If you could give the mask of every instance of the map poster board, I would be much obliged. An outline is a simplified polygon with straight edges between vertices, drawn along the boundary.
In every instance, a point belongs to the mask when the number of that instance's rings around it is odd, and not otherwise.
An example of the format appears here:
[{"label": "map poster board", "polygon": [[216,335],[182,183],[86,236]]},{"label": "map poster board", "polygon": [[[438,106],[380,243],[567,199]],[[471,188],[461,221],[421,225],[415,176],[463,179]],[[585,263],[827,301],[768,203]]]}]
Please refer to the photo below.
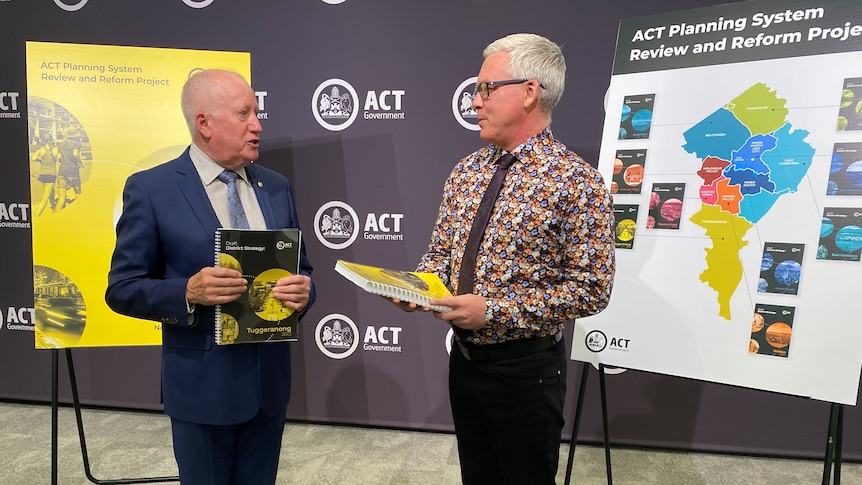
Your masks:
[{"label": "map poster board", "polygon": [[[617,269],[611,302],[603,313],[577,320],[572,359],[855,405],[862,363],[862,332],[856,282],[862,280],[862,262],[852,258],[818,259],[827,207],[833,214],[859,207],[858,196],[827,195],[835,145],[862,142],[862,131],[836,121],[849,102],[848,81],[862,78],[862,2],[781,0],[742,2],[621,21],[598,166],[608,184],[613,178],[617,154],[624,150],[646,150],[650,154],[641,179],[644,188],[685,184],[678,227],[673,230],[653,230],[642,220],[629,249],[616,251]],[[787,292],[759,292],[765,245],[788,241],[806,248],[798,262],[805,275]],[[630,139],[620,136],[620,120],[631,116],[624,107],[633,94],[653,95],[648,137]],[[792,308],[792,322],[782,321],[754,352],[752,315],[759,309]],[[645,190],[640,193],[614,193],[614,203],[654,207],[656,196]],[[845,237],[836,239],[855,251],[862,228],[845,229]]]},{"label": "map poster board", "polygon": [[177,157],[189,143],[190,135],[180,109],[180,93],[187,76],[201,68],[226,68],[250,78],[250,54],[177,49],[27,42],[27,104],[29,131],[34,280],[35,348],[55,348],[161,344],[161,324],[117,315],[107,307],[104,296],[115,238],[115,224],[122,209],[122,191],[127,176]]}]

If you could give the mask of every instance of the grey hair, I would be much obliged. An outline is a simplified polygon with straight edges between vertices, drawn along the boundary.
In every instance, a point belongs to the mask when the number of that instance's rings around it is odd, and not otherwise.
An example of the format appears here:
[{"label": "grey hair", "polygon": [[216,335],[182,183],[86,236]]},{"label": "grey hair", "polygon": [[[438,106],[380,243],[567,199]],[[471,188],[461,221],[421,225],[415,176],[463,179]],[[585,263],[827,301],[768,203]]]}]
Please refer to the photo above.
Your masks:
[{"label": "grey hair", "polygon": [[195,117],[198,112],[212,113],[215,108],[213,104],[213,93],[223,85],[226,75],[234,75],[241,79],[245,79],[240,74],[233,71],[218,69],[206,69],[193,72],[186,81],[181,91],[181,109],[190,133],[194,137],[197,133]]},{"label": "grey hair", "polygon": [[483,52],[483,57],[486,58],[492,54],[501,51],[508,52],[509,56],[507,67],[509,74],[515,78],[536,79],[546,89],[540,89],[539,106],[546,113],[550,114],[561,98],[564,90],[566,65],[564,57],[559,46],[546,38],[539,35],[527,33],[517,33],[498,39],[487,46]]}]

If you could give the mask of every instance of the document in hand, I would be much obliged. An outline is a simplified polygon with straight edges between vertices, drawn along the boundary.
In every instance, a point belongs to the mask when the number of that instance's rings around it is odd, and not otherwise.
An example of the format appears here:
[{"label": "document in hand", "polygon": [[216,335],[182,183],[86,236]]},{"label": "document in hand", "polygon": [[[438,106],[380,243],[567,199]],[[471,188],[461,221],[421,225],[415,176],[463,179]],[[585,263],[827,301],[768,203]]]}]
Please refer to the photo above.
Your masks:
[{"label": "document in hand", "polygon": [[216,306],[215,339],[218,345],[261,342],[295,341],[299,338],[298,314],[272,296],[272,290],[279,279],[299,272],[301,237],[300,229],[251,230],[219,228],[216,233],[215,265],[239,270],[248,283],[248,291],[237,300]]},{"label": "document in hand", "polygon": [[416,304],[422,307],[429,307],[435,311],[442,312],[451,311],[448,307],[437,305],[429,305],[429,299],[451,296],[450,292],[437,275],[432,273],[400,271],[359,264],[338,259],[334,270],[367,292]]}]

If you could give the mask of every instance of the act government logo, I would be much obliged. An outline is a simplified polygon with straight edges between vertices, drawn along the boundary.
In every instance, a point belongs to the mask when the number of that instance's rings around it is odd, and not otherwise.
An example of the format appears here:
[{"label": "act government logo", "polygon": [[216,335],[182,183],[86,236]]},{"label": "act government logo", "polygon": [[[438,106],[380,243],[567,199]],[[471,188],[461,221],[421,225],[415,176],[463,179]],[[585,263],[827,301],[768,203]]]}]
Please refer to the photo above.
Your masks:
[{"label": "act government logo", "polygon": [[608,338],[605,333],[599,330],[593,330],[588,333],[585,338],[585,344],[588,349],[589,350],[596,353],[604,351],[606,349],[613,351],[622,351],[627,352],[630,350],[631,338],[614,337]]},{"label": "act government logo", "polygon": [[477,77],[471,77],[462,82],[454,92],[452,100],[452,109],[454,117],[459,124],[468,130],[477,131],[481,129],[478,123],[477,114],[473,106],[474,91]]},{"label": "act government logo", "polygon": [[607,346],[608,340],[605,334],[598,330],[593,330],[586,335],[585,340],[585,344],[588,350],[597,353],[603,351]]},{"label": "act government logo", "polygon": [[21,119],[21,113],[18,106],[19,92],[7,91],[0,91],[0,119]]},{"label": "act government logo", "polygon": [[358,337],[358,329],[355,323],[349,318],[342,314],[330,314],[321,319],[316,327],[315,334],[315,341],[320,351],[325,355],[333,359],[343,359],[352,355],[358,346],[359,341]]},{"label": "act government logo", "polygon": [[268,95],[268,91],[255,91],[255,95],[257,100],[258,106],[258,111],[257,116],[259,120],[263,120],[268,119],[268,114],[266,111],[265,102]]},{"label": "act government logo", "polygon": [[455,337],[454,328],[450,327],[445,336],[444,342],[444,346],[447,353],[447,355],[451,355],[452,350],[454,345],[456,345],[454,339],[455,341]]},{"label": "act government logo", "polygon": [[73,12],[81,9],[87,4],[88,0],[79,0],[75,2],[69,1],[70,2],[65,2],[61,0],[54,0],[54,3],[60,8],[64,10],[69,12]]},{"label": "act government logo", "polygon": [[[68,12],[74,12],[83,8],[88,2],[88,0],[79,0],[75,1],[69,0],[54,0],[54,3],[60,8]],[[198,9],[206,7],[213,3],[214,0],[182,0],[183,3],[189,7]]]},{"label": "act government logo", "polygon": [[404,241],[404,236],[401,228],[404,213],[387,212],[379,213],[370,212],[366,214],[364,224],[360,225],[360,220],[355,210],[345,202],[339,201],[330,201],[321,206],[315,216],[315,232],[320,242],[328,248],[338,250],[347,248],[355,241],[361,232],[364,240],[373,241]]},{"label": "act government logo", "polygon": [[30,204],[26,203],[8,203],[0,202],[0,228],[8,228],[31,229],[30,216]]},{"label": "act government logo", "polygon": [[358,112],[358,96],[352,85],[341,79],[334,78],[325,81],[317,87],[312,98],[312,111],[317,122],[324,128],[331,131],[340,131],[349,127],[356,119]]},{"label": "act government logo", "polygon": [[[315,118],[320,125],[330,131],[340,131],[349,127],[358,116],[360,99],[356,91],[349,82],[339,79],[331,79],[319,84],[312,98],[312,108]],[[403,107],[406,90],[402,89],[385,89],[379,90],[373,89],[366,91],[362,108],[362,118],[369,121],[405,120],[406,116]]]},{"label": "act government logo", "polygon": [[184,4],[192,8],[200,9],[208,6],[213,3],[214,0],[182,0]]},{"label": "act government logo", "polygon": [[341,201],[330,201],[321,206],[316,213],[314,221],[315,232],[320,242],[328,248],[338,250],[349,247],[356,239],[359,233],[359,220],[357,214],[351,206]]},{"label": "act government logo", "polygon": [[31,332],[35,331],[35,309],[31,307],[10,307],[7,309],[3,325],[0,325],[0,330],[4,327],[10,330],[21,331],[27,331]]}]

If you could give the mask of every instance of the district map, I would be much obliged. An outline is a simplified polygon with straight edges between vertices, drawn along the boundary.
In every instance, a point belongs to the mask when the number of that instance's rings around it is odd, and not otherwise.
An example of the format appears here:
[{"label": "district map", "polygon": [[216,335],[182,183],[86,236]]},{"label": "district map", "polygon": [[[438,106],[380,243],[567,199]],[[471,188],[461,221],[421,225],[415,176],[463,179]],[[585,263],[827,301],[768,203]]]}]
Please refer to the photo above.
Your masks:
[{"label": "district map", "polygon": [[743,266],[739,251],[749,244],[745,236],[770,210],[781,196],[795,192],[811,166],[815,150],[805,139],[810,132],[800,129],[794,129],[787,120],[786,100],[778,97],[776,92],[763,83],[757,83],[686,131],[684,149],[697,157],[701,164],[697,174],[702,180],[699,192],[702,208],[689,219],[704,229],[713,246],[705,248],[706,269],[699,275],[700,281],[706,284],[717,293],[720,317],[731,320],[730,302],[743,277]]}]

